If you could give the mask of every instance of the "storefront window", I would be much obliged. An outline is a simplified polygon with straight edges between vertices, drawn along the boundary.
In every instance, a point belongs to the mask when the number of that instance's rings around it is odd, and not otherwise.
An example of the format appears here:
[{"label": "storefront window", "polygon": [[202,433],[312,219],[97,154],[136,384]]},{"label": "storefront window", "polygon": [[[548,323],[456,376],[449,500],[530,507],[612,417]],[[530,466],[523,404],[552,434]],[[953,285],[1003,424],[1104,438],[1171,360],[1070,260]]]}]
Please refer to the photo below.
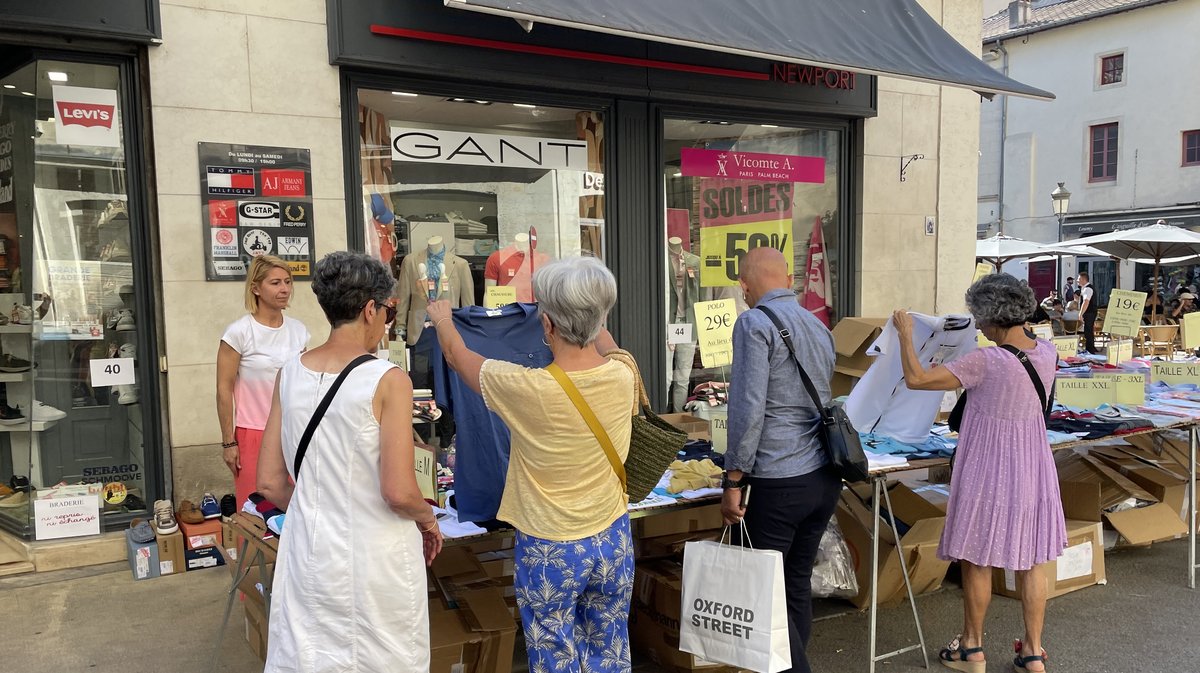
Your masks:
[{"label": "storefront window", "polygon": [[149,330],[134,311],[135,285],[128,204],[126,151],[118,67],[103,65],[41,60],[0,75],[0,215],[0,475],[5,486],[18,492],[0,500],[0,526],[40,537],[86,534],[71,517],[34,523],[34,501],[83,493],[96,500],[100,522],[147,509],[148,487],[143,436],[143,401],[138,384],[150,371],[139,357],[139,341]]},{"label": "storefront window", "polygon": [[738,282],[741,257],[751,248],[768,245],[780,250],[792,266],[798,300],[828,324],[834,323],[839,289],[840,220],[839,167],[841,131],[795,128],[764,124],[738,124],[725,121],[667,119],[664,124],[665,254],[667,275],[667,333],[690,334],[692,340],[667,344],[668,401],[672,411],[683,411],[693,397],[692,411],[704,412],[724,399],[719,393],[728,378],[728,367],[702,360],[696,343],[700,328],[693,307],[696,302],[718,299],[733,299],[739,314],[747,308]]}]

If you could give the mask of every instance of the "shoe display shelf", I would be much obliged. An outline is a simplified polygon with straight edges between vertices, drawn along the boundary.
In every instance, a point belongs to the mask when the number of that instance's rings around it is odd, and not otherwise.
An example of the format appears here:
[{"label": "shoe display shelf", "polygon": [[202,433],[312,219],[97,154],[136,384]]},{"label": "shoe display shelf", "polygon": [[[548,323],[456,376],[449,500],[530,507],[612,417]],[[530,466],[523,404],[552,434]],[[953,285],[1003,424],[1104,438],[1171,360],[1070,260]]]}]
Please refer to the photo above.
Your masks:
[{"label": "shoe display shelf", "polygon": [[[33,409],[33,369],[35,365],[33,354],[33,344],[34,324],[13,323],[9,322],[0,326],[0,359],[8,356],[28,362],[28,367],[23,371],[0,371],[0,384],[5,384],[5,401],[11,406],[29,410]],[[0,436],[5,437],[14,472],[28,475],[33,488],[42,488],[42,461],[39,434],[55,426],[58,421],[35,421],[28,417],[16,424],[0,424]],[[13,315],[15,306],[28,304],[28,300],[23,293],[0,293],[0,315],[8,317]],[[31,415],[32,411],[23,411],[27,415]]]}]

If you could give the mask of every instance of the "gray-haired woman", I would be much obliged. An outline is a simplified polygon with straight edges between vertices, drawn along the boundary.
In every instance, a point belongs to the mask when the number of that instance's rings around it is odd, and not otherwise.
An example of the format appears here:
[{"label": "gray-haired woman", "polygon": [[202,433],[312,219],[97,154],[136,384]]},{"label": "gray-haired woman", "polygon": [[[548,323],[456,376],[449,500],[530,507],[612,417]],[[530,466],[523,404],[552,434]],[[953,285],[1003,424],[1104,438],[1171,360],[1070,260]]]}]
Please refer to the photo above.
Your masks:
[{"label": "gray-haired woman", "polygon": [[[925,370],[913,346],[911,317],[902,310],[893,315],[900,341],[905,381],[911,390],[969,390],[952,477],[947,519],[938,554],[943,559],[961,561],[964,592],[964,631],[939,653],[944,666],[969,673],[984,673],[986,665],[983,650],[984,621],[991,596],[992,568],[1009,569],[1017,574],[1024,611],[1025,635],[1017,643],[1014,670],[1040,672],[1045,670],[1045,654],[1041,642],[1047,591],[1044,564],[1061,556],[1067,540],[1056,469],[1047,437],[1041,398],[1019,356],[999,346],[980,349],[945,365]],[[1037,304],[1028,284],[1007,274],[993,274],[980,279],[966,292],[966,304],[986,337],[1000,346],[1012,346],[1031,362],[1046,394],[1053,389],[1057,357],[1053,344],[1035,338],[1025,330],[1025,320]]]},{"label": "gray-haired woman", "polygon": [[602,355],[617,347],[603,325],[617,298],[616,282],[610,271],[596,259],[578,257],[553,262],[537,270],[532,281],[546,341],[554,357],[548,369],[532,369],[482,357],[467,347],[452,321],[450,304],[440,300],[428,308],[447,362],[471,388],[482,394],[489,408],[502,418],[511,432],[511,449],[506,483],[497,517],[516,527],[515,587],[532,671],[629,671],[630,665],[627,625],[634,570],[626,496],[604,450],[551,371],[556,366],[565,372],[601,424],[622,462],[628,454],[634,391],[633,375],[627,366]]},{"label": "gray-haired woman", "polygon": [[[381,261],[365,255],[336,251],[317,263],[311,286],[332,328],[327,342],[288,361],[278,375],[258,466],[258,491],[286,512],[286,524],[279,548],[271,606],[267,672],[429,670],[429,634],[424,564],[431,562],[441,548],[442,538],[432,508],[424,501],[415,478],[412,424],[412,387],[407,375],[389,362],[369,356],[396,315],[390,304],[394,280]],[[299,442],[317,407],[341,372],[360,358],[360,364],[350,371],[317,425],[298,475],[293,468]]]}]

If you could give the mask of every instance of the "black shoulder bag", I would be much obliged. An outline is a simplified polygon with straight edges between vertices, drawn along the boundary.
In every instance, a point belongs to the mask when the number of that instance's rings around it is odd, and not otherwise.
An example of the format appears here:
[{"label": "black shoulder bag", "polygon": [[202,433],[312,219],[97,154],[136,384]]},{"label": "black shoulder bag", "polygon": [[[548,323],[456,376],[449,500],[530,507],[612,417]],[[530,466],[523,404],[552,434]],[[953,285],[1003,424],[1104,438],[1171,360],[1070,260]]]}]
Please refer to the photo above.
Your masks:
[{"label": "black shoulder bag", "polygon": [[832,464],[842,479],[850,483],[866,481],[869,476],[868,462],[861,445],[860,437],[842,407],[837,405],[824,406],[815,387],[803,367],[796,353],[790,331],[781,322],[774,312],[765,306],[761,305],[755,307],[768,316],[776,328],[797,367],[804,386],[820,414],[819,434],[820,440]]},{"label": "black shoulder bag", "polygon": [[[1024,366],[1038,395],[1044,414],[1044,418],[1047,422],[1053,407],[1054,395],[1053,389],[1048,400],[1045,389],[1040,377],[1025,352],[1009,344],[1005,344],[1000,347],[1015,356]],[[957,401],[948,420],[949,429],[957,433],[961,426],[966,404],[967,393],[965,390]]]},{"label": "black shoulder bag", "polygon": [[350,362],[341,372],[315,410],[299,442],[293,465],[293,479],[298,480],[301,466],[311,440],[320,422],[333,400],[338,390],[351,371],[360,365],[377,359],[374,355],[364,354]]}]

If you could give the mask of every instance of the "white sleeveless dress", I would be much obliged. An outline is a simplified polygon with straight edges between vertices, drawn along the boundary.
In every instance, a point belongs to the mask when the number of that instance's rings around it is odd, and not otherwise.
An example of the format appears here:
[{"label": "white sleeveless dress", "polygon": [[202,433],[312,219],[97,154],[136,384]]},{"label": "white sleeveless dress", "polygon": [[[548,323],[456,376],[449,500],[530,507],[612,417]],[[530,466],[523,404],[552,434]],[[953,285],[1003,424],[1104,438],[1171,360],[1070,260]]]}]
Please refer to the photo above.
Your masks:
[{"label": "white sleeveless dress", "polygon": [[[373,398],[382,376],[395,365],[379,360],[359,365],[344,381],[311,440],[286,517],[274,577],[266,673],[288,673],[428,671],[430,654],[426,578],[421,536],[415,523],[388,510],[380,492],[380,428],[372,413]],[[297,445],[316,407],[338,375],[311,371],[302,365],[298,355],[281,369],[282,441],[285,461],[291,473]]]}]

